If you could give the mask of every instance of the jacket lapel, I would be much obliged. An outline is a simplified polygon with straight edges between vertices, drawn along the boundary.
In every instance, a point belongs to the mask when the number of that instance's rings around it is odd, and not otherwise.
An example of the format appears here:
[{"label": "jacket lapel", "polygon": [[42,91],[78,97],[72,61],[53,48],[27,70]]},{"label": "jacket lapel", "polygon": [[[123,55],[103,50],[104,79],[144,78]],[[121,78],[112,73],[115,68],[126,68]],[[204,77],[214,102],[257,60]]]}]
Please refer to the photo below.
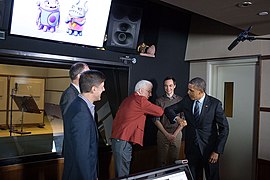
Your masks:
[{"label": "jacket lapel", "polygon": [[205,117],[210,106],[210,102],[208,96],[206,95],[205,97],[201,111],[200,117],[200,121],[201,123],[204,118],[205,120]]},{"label": "jacket lapel", "polygon": [[74,85],[70,84],[70,86],[73,90],[76,95],[80,94],[79,93],[79,92]]},{"label": "jacket lapel", "polygon": [[[93,121],[95,126],[97,141],[99,138],[99,132],[98,134],[99,131],[97,125],[97,123],[90,110],[87,105],[87,104],[84,100],[80,98],[80,99],[84,105],[87,110],[88,110],[90,117],[91,115],[91,119],[89,119],[89,121]],[[96,111],[95,114],[97,115]]]}]

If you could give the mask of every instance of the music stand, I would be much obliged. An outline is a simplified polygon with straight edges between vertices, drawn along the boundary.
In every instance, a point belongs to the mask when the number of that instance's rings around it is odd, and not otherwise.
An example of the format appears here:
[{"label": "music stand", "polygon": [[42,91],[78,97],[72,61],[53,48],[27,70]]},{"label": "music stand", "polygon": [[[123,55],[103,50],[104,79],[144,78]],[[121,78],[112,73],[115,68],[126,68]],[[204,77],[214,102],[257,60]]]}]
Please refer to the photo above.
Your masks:
[{"label": "music stand", "polygon": [[20,111],[22,112],[21,123],[21,131],[15,131],[15,133],[22,134],[31,134],[31,132],[29,132],[23,131],[23,124],[24,112],[32,113],[36,113],[40,114],[41,113],[33,97],[31,96],[20,96],[14,95],[13,98]]}]

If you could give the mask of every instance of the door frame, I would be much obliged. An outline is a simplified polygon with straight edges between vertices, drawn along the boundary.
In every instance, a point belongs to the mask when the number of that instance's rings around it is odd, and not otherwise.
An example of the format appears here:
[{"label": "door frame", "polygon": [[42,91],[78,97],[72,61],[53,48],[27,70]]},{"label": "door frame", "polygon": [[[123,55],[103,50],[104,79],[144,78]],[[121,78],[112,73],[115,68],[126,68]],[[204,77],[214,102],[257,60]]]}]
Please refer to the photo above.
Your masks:
[{"label": "door frame", "polygon": [[208,61],[207,64],[208,73],[207,74],[208,79],[207,77],[208,90],[209,94],[210,94],[216,97],[217,87],[217,75],[218,67],[223,66],[235,66],[252,65],[256,65],[258,62],[258,56],[252,56],[250,57],[240,57],[236,59],[227,59],[229,58],[222,59],[215,61]]},{"label": "door frame", "polygon": [[[207,76],[208,92],[215,97],[217,97],[218,81],[217,83],[218,77],[218,68],[221,67],[228,66],[226,67],[233,66],[239,66],[254,65],[255,67],[255,93],[254,98],[255,96],[254,103],[255,103],[254,108],[254,121],[253,135],[253,139],[252,162],[252,178],[250,179],[255,179],[256,175],[257,164],[258,150],[258,139],[259,123],[258,116],[259,88],[259,84],[260,80],[256,81],[259,77],[259,61],[260,57],[258,56],[250,56],[248,57],[240,57],[232,59],[224,58],[226,59],[220,59],[217,61],[208,61],[207,64],[207,70],[208,68]],[[221,99],[222,103],[223,103],[224,99],[225,98]]]}]

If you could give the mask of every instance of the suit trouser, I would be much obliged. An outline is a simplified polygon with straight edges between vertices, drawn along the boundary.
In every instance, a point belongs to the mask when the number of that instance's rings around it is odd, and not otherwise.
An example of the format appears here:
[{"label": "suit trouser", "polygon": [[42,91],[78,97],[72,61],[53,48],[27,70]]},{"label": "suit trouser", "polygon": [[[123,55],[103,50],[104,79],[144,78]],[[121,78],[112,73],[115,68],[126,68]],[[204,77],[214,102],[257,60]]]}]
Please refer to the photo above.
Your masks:
[{"label": "suit trouser", "polygon": [[163,166],[172,164],[177,160],[179,159],[179,155],[181,144],[182,134],[181,130],[179,133],[176,138],[174,142],[170,142],[162,133],[163,132],[158,131],[157,136],[157,146],[158,164],[159,166]]},{"label": "suit trouser", "polygon": [[113,137],[112,142],[112,149],[114,158],[115,170],[115,176],[117,177],[128,176],[130,171],[130,164],[132,156],[132,145],[128,141],[124,141],[119,139],[114,139]]},{"label": "suit trouser", "polygon": [[196,145],[192,148],[192,152],[187,152],[186,156],[188,160],[189,168],[190,166],[191,173],[193,176],[194,180],[202,180],[203,176],[203,168],[205,171],[206,180],[219,180],[219,160],[215,163],[209,163],[210,154],[206,157],[204,157],[202,156],[200,151],[198,145]]}]

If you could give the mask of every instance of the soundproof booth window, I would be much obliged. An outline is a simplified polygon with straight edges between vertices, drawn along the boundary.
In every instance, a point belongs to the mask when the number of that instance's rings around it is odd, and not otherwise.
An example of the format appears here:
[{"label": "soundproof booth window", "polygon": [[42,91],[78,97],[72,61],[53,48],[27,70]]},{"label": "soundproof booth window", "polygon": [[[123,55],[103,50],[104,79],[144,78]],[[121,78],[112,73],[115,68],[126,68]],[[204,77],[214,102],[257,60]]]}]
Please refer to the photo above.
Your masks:
[{"label": "soundproof booth window", "polygon": [[[0,151],[0,161],[4,161],[13,158],[45,154],[52,154],[61,155],[63,142],[63,120],[59,104],[60,98],[63,92],[70,84],[69,69],[63,69],[40,67],[20,66],[0,64],[0,142],[1,146]],[[98,116],[98,120],[97,124],[100,134],[101,146],[110,146],[110,137],[112,120],[122,99],[127,96],[128,76],[128,69],[124,68],[111,68],[97,67],[97,69],[103,72],[106,77],[105,87],[106,91],[102,94],[101,101],[95,103]]]}]

